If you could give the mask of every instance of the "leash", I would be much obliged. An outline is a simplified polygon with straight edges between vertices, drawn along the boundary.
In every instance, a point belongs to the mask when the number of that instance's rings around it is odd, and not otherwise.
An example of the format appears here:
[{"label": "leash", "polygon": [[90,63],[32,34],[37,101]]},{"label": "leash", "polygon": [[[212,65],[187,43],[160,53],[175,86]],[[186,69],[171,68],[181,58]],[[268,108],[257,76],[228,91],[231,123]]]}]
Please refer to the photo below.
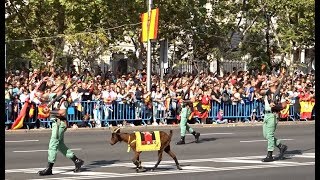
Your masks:
[{"label": "leash", "polygon": [[136,142],[136,140],[132,140],[134,141],[130,142],[130,134],[129,136],[128,143],[128,147],[127,152],[130,152],[131,147],[130,146],[131,143]]}]

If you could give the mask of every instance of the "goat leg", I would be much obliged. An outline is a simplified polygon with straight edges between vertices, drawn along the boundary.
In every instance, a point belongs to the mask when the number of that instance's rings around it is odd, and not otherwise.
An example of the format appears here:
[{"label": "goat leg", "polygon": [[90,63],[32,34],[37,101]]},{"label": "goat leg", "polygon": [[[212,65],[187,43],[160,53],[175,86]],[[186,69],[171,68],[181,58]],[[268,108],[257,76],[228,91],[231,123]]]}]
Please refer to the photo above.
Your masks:
[{"label": "goat leg", "polygon": [[165,152],[172,157],[175,162],[175,163],[177,167],[177,169],[182,170],[182,169],[177,159],[175,154],[170,150],[170,146],[168,146],[165,148]]},{"label": "goat leg", "polygon": [[139,168],[141,165],[141,161],[137,160],[139,159],[139,154],[141,153],[135,152],[135,155],[133,159],[132,160],[133,164],[136,165],[136,172],[139,172]]},{"label": "goat leg", "polygon": [[154,167],[155,168],[150,169],[153,171],[157,168],[160,163],[162,159],[163,150],[159,150],[158,153],[158,160]]}]

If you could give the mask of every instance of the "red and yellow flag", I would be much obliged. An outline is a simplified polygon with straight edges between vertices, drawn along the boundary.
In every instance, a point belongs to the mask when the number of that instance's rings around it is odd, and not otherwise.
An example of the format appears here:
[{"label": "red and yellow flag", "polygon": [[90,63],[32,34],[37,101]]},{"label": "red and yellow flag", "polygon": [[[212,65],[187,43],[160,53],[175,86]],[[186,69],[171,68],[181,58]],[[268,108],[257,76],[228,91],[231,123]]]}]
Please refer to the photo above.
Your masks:
[{"label": "red and yellow flag", "polygon": [[307,101],[303,101],[301,102],[300,103],[301,108],[300,113],[300,119],[310,119],[312,116],[312,111],[315,104],[315,102]]},{"label": "red and yellow flag", "polygon": [[287,118],[289,115],[290,104],[287,104],[285,108],[281,111],[280,112],[280,118]]},{"label": "red and yellow flag", "polygon": [[157,9],[152,9],[150,15],[151,13],[150,20],[148,14],[149,13],[145,13],[141,14],[142,28],[142,32],[141,41],[143,42],[147,42],[149,38],[150,39],[157,39],[158,27],[158,26],[159,8],[155,8]]},{"label": "red and yellow flag", "polygon": [[27,99],[24,104],[18,116],[12,125],[11,129],[13,130],[22,128],[23,127],[23,123],[27,112],[26,113],[27,109],[27,108],[29,104],[29,99]]}]

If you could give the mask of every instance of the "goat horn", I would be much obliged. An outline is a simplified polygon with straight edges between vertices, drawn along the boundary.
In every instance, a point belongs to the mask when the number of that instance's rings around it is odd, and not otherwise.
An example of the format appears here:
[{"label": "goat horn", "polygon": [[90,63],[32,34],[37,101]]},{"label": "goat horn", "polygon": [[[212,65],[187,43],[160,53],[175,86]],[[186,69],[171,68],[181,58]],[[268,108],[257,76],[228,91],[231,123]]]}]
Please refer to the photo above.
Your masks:
[{"label": "goat horn", "polygon": [[114,133],[118,133],[120,130],[120,128],[118,127],[114,129],[113,132]]}]

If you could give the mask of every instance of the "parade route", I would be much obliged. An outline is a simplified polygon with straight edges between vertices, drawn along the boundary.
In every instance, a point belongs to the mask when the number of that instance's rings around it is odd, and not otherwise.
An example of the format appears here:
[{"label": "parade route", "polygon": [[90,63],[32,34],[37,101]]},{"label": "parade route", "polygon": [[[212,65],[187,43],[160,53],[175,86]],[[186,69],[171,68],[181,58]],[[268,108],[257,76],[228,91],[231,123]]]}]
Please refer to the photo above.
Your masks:
[{"label": "parade route", "polygon": [[[174,143],[179,140],[179,129],[175,127],[171,144],[171,148],[176,155],[183,169],[184,170],[177,170],[172,159],[166,154],[163,155],[163,159],[157,170],[153,172],[149,170],[156,163],[157,157],[157,152],[143,152],[140,157],[146,170],[145,172],[136,173],[134,166],[131,161],[133,155],[133,151],[127,152],[127,145],[124,143],[119,143],[113,146],[109,145],[111,134],[109,130],[101,131],[66,131],[65,138],[66,145],[73,149],[76,155],[85,161],[85,163],[80,173],[72,173],[74,167],[72,161],[67,159],[58,153],[57,161],[54,167],[52,176],[43,177],[36,175],[37,171],[42,170],[47,164],[47,149],[50,132],[40,133],[11,133],[6,134],[6,179],[13,179],[17,180],[22,179],[49,179],[53,180],[64,179],[131,179],[135,180],[148,179],[152,178],[158,180],[165,178],[178,180],[195,179],[239,179],[243,180],[270,179],[281,179],[286,180],[293,179],[315,179],[315,124],[299,125],[278,126],[275,136],[282,140],[289,147],[284,160],[280,160],[268,163],[260,162],[266,155],[266,143],[262,136],[262,127],[257,126],[249,127],[228,127],[206,128],[194,128],[202,133],[200,144],[193,143],[194,139],[192,135],[186,135],[186,145],[177,146]],[[131,132],[134,130],[130,129],[123,129],[122,132]],[[274,155],[278,155],[278,149],[276,149]],[[169,132],[169,129],[163,131]]]}]

